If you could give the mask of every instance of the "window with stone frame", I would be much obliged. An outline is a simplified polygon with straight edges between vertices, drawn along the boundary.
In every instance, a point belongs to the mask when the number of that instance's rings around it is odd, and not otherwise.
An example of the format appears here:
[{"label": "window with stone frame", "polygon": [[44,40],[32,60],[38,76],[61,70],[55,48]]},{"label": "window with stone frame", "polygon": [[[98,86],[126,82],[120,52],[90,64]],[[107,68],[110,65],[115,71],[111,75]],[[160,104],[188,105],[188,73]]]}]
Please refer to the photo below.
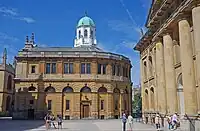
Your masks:
[{"label": "window with stone frame", "polygon": [[120,76],[121,74],[121,66],[119,65],[117,65],[117,76]]},{"label": "window with stone frame", "polygon": [[64,63],[64,74],[73,74],[73,63]]},{"label": "window with stone frame", "polygon": [[97,71],[98,69],[97,73],[100,74],[106,74],[106,66],[108,65],[104,64],[98,64]]},{"label": "window with stone frame", "polygon": [[101,100],[101,107],[100,105],[102,111],[104,108],[104,100]]},{"label": "window with stone frame", "polygon": [[81,63],[81,74],[91,74],[91,64],[89,63]]},{"label": "window with stone frame", "polygon": [[118,110],[118,100],[115,100],[115,110]]},{"label": "window with stone frame", "polygon": [[55,74],[56,72],[56,63],[46,63],[46,72],[45,70],[46,74]]},{"label": "window with stone frame", "polygon": [[112,68],[112,75],[115,75],[116,67],[113,63]]},{"label": "window with stone frame", "polygon": [[50,110],[52,109],[52,100],[48,100],[47,105],[47,109]]},{"label": "window with stone frame", "polygon": [[69,110],[70,108],[70,100],[66,100],[66,110]]},{"label": "window with stone frame", "polygon": [[31,67],[31,73],[36,73],[36,67],[37,66],[33,65]]}]

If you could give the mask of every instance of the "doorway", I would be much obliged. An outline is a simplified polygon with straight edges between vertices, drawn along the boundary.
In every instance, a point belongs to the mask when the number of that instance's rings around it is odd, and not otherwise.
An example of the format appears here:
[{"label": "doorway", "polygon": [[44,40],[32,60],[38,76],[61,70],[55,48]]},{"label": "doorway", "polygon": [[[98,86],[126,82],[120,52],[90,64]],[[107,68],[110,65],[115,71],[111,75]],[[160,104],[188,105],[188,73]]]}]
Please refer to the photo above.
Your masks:
[{"label": "doorway", "polygon": [[33,120],[34,118],[34,109],[28,109],[28,119]]},{"label": "doorway", "polygon": [[89,105],[83,105],[83,118],[88,118],[89,116]]}]

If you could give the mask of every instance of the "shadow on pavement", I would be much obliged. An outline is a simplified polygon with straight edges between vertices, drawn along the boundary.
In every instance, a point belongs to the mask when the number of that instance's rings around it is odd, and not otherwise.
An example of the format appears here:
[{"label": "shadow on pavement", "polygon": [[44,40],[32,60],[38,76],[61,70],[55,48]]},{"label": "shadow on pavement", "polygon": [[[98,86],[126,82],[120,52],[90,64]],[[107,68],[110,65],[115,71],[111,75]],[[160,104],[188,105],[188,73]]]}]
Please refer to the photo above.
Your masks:
[{"label": "shadow on pavement", "polygon": [[40,120],[0,120],[1,126],[0,125],[0,130],[5,131],[24,131],[34,129],[39,127],[44,126],[45,122],[44,124],[44,121]]}]

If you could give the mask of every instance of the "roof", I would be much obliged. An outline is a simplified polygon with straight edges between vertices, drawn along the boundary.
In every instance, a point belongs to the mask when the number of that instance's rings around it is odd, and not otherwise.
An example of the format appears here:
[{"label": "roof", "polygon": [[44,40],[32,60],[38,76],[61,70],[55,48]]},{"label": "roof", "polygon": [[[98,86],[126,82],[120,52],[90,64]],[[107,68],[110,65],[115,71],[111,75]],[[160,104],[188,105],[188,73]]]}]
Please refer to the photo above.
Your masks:
[{"label": "roof", "polygon": [[95,23],[94,22],[90,17],[86,16],[85,16],[81,18],[78,23],[77,27],[84,26],[91,26],[95,27]]},{"label": "roof", "polygon": [[30,50],[30,51],[47,52],[71,52],[78,51],[76,52],[83,51],[91,52],[89,51],[94,52],[92,51],[99,52],[103,52],[103,50],[95,46],[81,46],[79,47],[35,47],[31,49]]}]

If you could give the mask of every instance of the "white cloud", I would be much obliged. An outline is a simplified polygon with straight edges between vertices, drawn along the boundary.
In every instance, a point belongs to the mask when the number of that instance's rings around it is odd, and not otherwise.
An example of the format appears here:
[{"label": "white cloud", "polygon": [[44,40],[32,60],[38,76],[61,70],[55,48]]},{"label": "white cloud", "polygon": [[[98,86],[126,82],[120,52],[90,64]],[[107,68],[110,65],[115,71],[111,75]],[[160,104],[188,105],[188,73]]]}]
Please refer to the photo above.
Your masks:
[{"label": "white cloud", "polygon": [[18,41],[19,39],[15,37],[11,36],[8,35],[8,34],[1,32],[0,33],[0,39],[1,43],[5,41],[6,40],[14,41]]},{"label": "white cloud", "polygon": [[15,19],[23,21],[27,23],[34,23],[35,21],[33,18],[29,17],[21,16],[18,12],[18,10],[14,8],[0,7],[0,14],[3,16],[8,17],[12,19]]}]

